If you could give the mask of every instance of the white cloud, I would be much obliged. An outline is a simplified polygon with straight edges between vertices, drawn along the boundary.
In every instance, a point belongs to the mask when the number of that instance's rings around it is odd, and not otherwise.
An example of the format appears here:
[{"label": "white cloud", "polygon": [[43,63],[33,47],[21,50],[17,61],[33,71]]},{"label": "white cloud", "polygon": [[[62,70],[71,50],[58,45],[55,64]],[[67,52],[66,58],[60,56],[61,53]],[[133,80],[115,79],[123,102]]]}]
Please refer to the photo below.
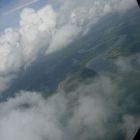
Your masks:
[{"label": "white cloud", "polygon": [[37,56],[38,52],[41,52],[43,48],[44,49],[47,49],[49,45],[51,39],[55,31],[56,23],[56,19],[57,13],[53,10],[51,6],[48,5],[48,6],[42,8],[41,10],[37,11],[36,11],[32,9],[24,9],[22,13],[21,14],[20,28],[19,32],[22,40],[21,45],[23,45],[22,50],[24,54],[26,61],[32,62]]},{"label": "white cloud", "polygon": [[[102,76],[93,80],[90,84],[86,85],[79,85],[79,88],[71,92],[67,93],[63,92],[57,93],[47,98],[42,98],[41,93],[33,92],[28,92],[22,91],[16,95],[16,97],[8,99],[7,101],[0,103],[0,139],[3,140],[40,140],[75,140],[79,139],[83,140],[90,139],[106,139],[104,138],[112,139],[116,139],[116,132],[118,137],[120,131],[124,133],[126,137],[126,140],[135,133],[136,130],[139,126],[140,121],[139,116],[133,115],[133,113],[127,112],[119,109],[118,103],[120,103],[120,97],[123,93],[117,87],[117,82],[108,77]],[[124,105],[127,106],[127,103]]]},{"label": "white cloud", "polygon": [[[87,95],[83,91],[83,95],[79,95],[75,93],[70,93],[68,96],[63,93],[58,93],[52,96],[45,100],[39,93],[33,92],[26,92],[22,91],[22,92],[17,94],[16,98],[12,98],[7,101],[0,104],[0,140],[31,140],[31,139],[38,140],[66,140],[71,139],[75,140],[78,138],[82,138],[82,139],[90,137],[97,138],[105,136],[105,131],[103,123],[107,120],[107,115],[108,110],[104,101],[98,98],[93,95]],[[86,129],[82,135],[79,135],[79,132],[83,130],[85,127]],[[94,135],[90,132],[94,130],[95,133]],[[92,93],[94,94],[94,90]]]},{"label": "white cloud", "polygon": [[[59,122],[59,112],[58,110],[60,105],[60,109],[65,109],[65,99],[61,98],[61,94],[58,98],[56,104],[53,100],[53,98],[47,101],[41,97],[41,96],[36,93],[23,92],[15,98],[11,99],[7,102],[5,103],[1,103],[0,106],[1,111],[0,114],[0,139],[3,140],[19,140],[17,139],[26,140],[32,140],[30,139],[38,140],[42,140],[46,139],[51,140],[62,140],[63,138],[63,133],[61,129],[61,126]],[[62,115],[64,110],[60,110],[60,115]],[[60,98],[60,102],[57,104],[59,100]]]},{"label": "white cloud", "polygon": [[108,113],[109,113],[107,108],[106,107],[105,103],[101,99],[90,97],[92,96],[86,96],[88,97],[83,97],[79,98],[78,106],[75,108],[74,115],[70,121],[69,120],[69,124],[68,128],[71,130],[72,134],[70,135],[77,135],[75,136],[79,137],[79,134],[81,130],[82,132],[80,135],[80,139],[83,140],[88,139],[86,138],[93,136],[91,137],[99,139],[104,137],[106,132],[105,131],[105,125],[104,127],[103,122],[107,120]]},{"label": "white cloud", "polygon": [[[11,28],[7,29],[1,34],[0,39],[0,59],[3,61],[0,61],[0,75],[7,74],[6,80],[7,78],[8,80],[9,74],[13,74],[17,73],[20,69],[21,67],[25,67],[34,61],[37,57],[39,52],[43,51],[43,49],[48,48],[49,43],[55,29],[56,21],[56,15],[55,11],[50,7],[52,6],[47,6],[38,11],[36,11],[32,9],[24,9],[22,13],[21,14],[20,28],[18,29],[13,29]],[[4,89],[1,85],[0,90],[0,91]]]},{"label": "white cloud", "polygon": [[67,46],[69,44],[77,37],[80,32],[80,28],[76,27],[78,26],[67,25],[65,26],[64,26],[56,31],[56,32],[53,37],[48,50],[45,52],[48,54],[58,50],[62,48]]}]

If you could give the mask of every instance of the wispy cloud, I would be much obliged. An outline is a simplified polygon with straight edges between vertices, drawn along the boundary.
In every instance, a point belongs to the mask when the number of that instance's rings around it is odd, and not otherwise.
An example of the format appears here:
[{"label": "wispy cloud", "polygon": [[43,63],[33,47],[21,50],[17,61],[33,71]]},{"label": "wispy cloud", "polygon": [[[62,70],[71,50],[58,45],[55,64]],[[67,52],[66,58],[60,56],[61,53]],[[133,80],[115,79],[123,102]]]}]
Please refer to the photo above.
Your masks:
[{"label": "wispy cloud", "polygon": [[32,0],[23,4],[21,4],[3,13],[1,16],[4,16],[17,11],[25,7],[37,2],[39,0]]}]

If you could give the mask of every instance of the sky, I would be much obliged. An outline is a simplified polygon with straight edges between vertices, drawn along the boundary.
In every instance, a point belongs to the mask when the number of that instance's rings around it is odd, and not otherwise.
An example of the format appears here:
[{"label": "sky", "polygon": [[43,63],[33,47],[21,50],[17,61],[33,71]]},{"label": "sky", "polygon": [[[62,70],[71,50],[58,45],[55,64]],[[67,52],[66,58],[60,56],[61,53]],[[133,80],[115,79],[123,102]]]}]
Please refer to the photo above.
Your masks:
[{"label": "sky", "polygon": [[10,27],[17,27],[18,25],[20,14],[23,9],[27,7],[31,7],[37,9],[41,7],[47,3],[47,0],[1,0],[0,3],[0,22],[1,20],[0,27],[0,31],[3,31],[5,28]]}]

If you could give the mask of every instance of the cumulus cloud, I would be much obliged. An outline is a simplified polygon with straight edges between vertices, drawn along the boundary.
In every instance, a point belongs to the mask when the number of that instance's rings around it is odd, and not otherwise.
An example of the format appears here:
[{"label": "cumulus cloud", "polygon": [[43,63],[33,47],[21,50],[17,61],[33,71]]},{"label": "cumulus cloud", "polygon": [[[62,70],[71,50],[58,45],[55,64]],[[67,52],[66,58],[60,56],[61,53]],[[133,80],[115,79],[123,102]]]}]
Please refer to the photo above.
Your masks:
[{"label": "cumulus cloud", "polygon": [[80,32],[80,28],[79,28],[75,26],[69,25],[65,25],[67,26],[64,26],[57,31],[53,37],[51,42],[50,46],[46,52],[48,54],[58,50],[64,47],[65,47],[73,41],[77,36]]},{"label": "cumulus cloud", "polygon": [[[64,102],[60,95],[59,95],[56,104],[53,100],[53,98],[47,101],[44,100],[41,96],[36,93],[22,92],[17,98],[11,99],[6,103],[0,105],[1,110],[0,121],[0,131],[1,129],[0,135],[0,139],[3,140],[17,140],[19,139],[24,140],[28,140],[32,139],[37,140],[43,140],[47,139],[52,140],[62,140],[63,138],[63,133],[61,129],[61,125],[59,121],[59,119],[63,113],[64,110],[60,110],[60,114],[57,109],[64,109],[65,105],[65,99]],[[61,102],[57,103],[58,102],[61,97]]]},{"label": "cumulus cloud", "polygon": [[66,140],[71,139],[75,140],[81,138],[79,139],[96,138],[103,138],[105,134],[104,122],[106,122],[109,114],[109,111],[104,100],[94,96],[94,91],[90,94],[86,95],[85,90],[83,93],[81,88],[75,92],[68,95],[64,93],[58,93],[46,99],[43,98],[40,93],[32,92],[27,92],[23,91],[17,94],[16,98],[12,98],[5,102],[0,103],[0,140],[19,140],[17,139],[25,140],[32,140],[30,139],[39,140]]},{"label": "cumulus cloud", "polygon": [[[76,38],[83,34],[94,24],[102,17],[107,14],[111,12],[117,12],[121,9],[127,9],[135,5],[135,2],[125,0],[128,4],[127,6],[123,6],[123,0],[115,1],[117,0],[110,0],[106,1],[102,0],[96,1],[98,0],[77,0],[79,1],[69,0],[65,1],[63,0],[59,0],[57,3],[59,8],[57,9],[53,8],[54,3],[51,0],[50,4],[43,7],[39,10],[35,10],[31,8],[27,8],[22,11],[18,29],[14,29],[10,28],[5,30],[0,36],[0,59],[2,60],[0,63],[0,75],[4,75],[6,73],[9,75],[15,75],[15,73],[19,72],[21,68],[25,68],[26,67],[36,60],[39,54],[49,54],[62,48],[66,46],[70,43]],[[0,87],[0,91],[4,90],[4,87]],[[11,81],[11,79],[8,80]]]},{"label": "cumulus cloud", "polygon": [[[0,102],[0,140],[32,140],[30,139],[38,140],[75,140],[79,139],[83,140],[92,139],[100,139],[98,140],[107,139],[117,139],[118,135],[120,136],[120,131],[123,132],[126,140],[135,134],[135,132],[139,126],[140,121],[138,116],[131,113],[127,113],[119,108],[118,103],[120,103],[120,97],[123,93],[119,91],[121,91],[118,87],[117,82],[108,77],[104,76],[100,76],[87,85],[83,84],[81,85],[75,90],[68,93],[62,92],[55,93],[54,95],[44,98],[41,93],[33,92],[22,91],[13,98],[11,98],[4,102]],[[127,106],[127,104],[124,105]]]},{"label": "cumulus cloud", "polygon": [[42,49],[47,48],[52,37],[55,31],[56,23],[56,17],[57,13],[53,10],[51,6],[47,5],[47,6],[38,11],[36,11],[32,9],[24,9],[22,13],[21,14],[20,28],[21,42],[22,40],[21,45],[23,45],[22,49],[25,57],[25,61],[32,62],[37,56],[38,52],[42,51]]},{"label": "cumulus cloud", "polygon": [[[10,73],[10,75],[17,73],[21,68],[26,67],[35,60],[40,52],[47,48],[52,35],[55,29],[56,21],[56,14],[54,10],[53,10],[51,6],[47,6],[38,11],[36,11],[32,9],[24,9],[22,13],[21,14],[20,28],[18,29],[7,28],[1,35],[0,38],[0,59],[2,60],[0,63],[0,75],[6,75],[7,73],[7,80]],[[1,87],[0,86],[0,91],[5,88]]]}]

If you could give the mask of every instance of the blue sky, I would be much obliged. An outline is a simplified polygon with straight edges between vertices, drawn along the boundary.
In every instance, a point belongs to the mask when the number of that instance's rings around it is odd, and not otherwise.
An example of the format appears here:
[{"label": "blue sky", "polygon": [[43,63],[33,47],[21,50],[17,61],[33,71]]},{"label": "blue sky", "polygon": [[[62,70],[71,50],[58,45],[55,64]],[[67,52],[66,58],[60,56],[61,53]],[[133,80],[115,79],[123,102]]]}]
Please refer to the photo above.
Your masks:
[{"label": "blue sky", "polygon": [[47,0],[0,0],[0,32],[2,32],[5,28],[10,27],[14,27],[18,26],[19,18],[21,12],[23,8],[27,7],[31,7],[35,9],[37,9],[41,7],[47,3]]}]

